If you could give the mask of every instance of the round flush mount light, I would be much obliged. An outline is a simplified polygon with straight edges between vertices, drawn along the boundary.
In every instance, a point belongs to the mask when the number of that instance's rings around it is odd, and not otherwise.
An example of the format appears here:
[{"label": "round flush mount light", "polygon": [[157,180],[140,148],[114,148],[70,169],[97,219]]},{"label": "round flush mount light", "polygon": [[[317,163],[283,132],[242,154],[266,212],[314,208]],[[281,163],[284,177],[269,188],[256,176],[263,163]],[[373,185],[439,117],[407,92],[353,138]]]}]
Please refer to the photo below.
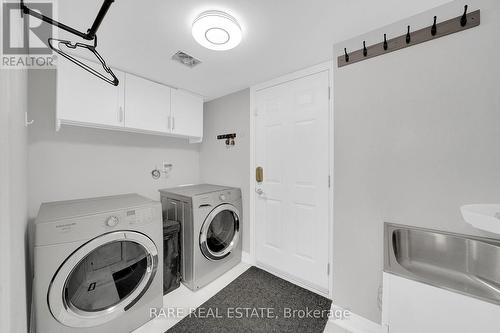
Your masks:
[{"label": "round flush mount light", "polygon": [[212,10],[201,13],[194,21],[192,25],[192,34],[195,40],[201,45],[209,49],[218,51],[229,50],[237,46],[241,42],[242,36],[242,31],[240,26],[234,17],[224,12]]}]

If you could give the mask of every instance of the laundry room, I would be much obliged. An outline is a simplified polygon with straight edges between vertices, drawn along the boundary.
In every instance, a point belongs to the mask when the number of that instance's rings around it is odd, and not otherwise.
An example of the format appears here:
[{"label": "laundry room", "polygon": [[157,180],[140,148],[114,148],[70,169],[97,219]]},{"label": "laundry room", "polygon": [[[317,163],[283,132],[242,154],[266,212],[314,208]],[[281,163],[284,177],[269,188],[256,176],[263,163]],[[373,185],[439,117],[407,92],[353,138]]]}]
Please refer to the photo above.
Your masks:
[{"label": "laundry room", "polygon": [[496,153],[500,135],[500,66],[497,60],[500,49],[500,2],[493,0],[352,1],[338,0],[223,0],[207,2],[200,0],[2,0],[0,8],[0,247],[0,332],[19,333],[174,333],[257,332],[364,333],[496,333],[500,324],[500,157]]}]

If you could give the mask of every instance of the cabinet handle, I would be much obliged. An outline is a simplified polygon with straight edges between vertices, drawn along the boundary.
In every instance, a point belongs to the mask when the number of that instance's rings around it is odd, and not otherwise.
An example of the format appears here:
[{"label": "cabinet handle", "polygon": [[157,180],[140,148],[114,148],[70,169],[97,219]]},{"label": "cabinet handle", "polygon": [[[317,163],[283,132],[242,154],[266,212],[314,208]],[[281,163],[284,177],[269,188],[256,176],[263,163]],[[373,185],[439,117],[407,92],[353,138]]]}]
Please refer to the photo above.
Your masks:
[{"label": "cabinet handle", "polygon": [[168,116],[168,130],[171,130],[171,116]]},{"label": "cabinet handle", "polygon": [[119,109],[118,116],[118,120],[121,124],[123,121],[124,116],[123,113],[123,107],[120,106]]},{"label": "cabinet handle", "polygon": [[175,117],[172,117],[172,130],[175,130]]}]

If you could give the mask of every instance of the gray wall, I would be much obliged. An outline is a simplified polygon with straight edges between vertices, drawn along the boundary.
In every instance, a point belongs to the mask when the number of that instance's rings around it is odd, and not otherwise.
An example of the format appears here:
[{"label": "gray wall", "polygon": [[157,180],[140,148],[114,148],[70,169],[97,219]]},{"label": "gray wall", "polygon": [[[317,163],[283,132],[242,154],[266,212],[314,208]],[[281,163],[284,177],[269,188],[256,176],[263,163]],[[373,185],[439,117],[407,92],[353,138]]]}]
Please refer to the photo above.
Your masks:
[{"label": "gray wall", "polygon": [[[242,188],[243,200],[243,250],[249,252],[249,233],[250,229],[248,221],[249,199],[250,155],[249,130],[250,118],[250,91],[246,89],[204,104],[204,140],[201,146],[200,162],[201,178],[203,182],[238,187]],[[237,133],[236,144],[233,148],[227,149],[223,140],[217,140],[215,136],[228,133]]]},{"label": "gray wall", "polygon": [[27,257],[27,215],[26,194],[27,190],[26,173],[27,147],[27,133],[24,123],[24,116],[27,109],[27,80],[28,76],[26,70],[2,70],[0,72],[0,212],[0,260],[2,264],[0,290],[0,331],[21,333],[27,331],[28,311],[27,272],[25,264]]},{"label": "gray wall", "polygon": [[387,221],[469,234],[485,234],[468,226],[461,218],[459,206],[470,203],[500,203],[500,156],[497,151],[500,140],[500,67],[498,63],[500,51],[500,2],[496,0],[477,0],[473,1],[456,1],[439,8],[335,46],[334,56],[341,54],[344,46],[351,50],[358,49],[364,39],[370,45],[381,41],[384,31],[391,36],[399,35],[409,23],[415,29],[431,24],[434,15],[441,19],[457,16],[463,11],[463,5],[468,2],[471,11],[480,8],[482,12],[482,22],[480,27],[336,70],[334,74],[335,127],[335,202],[334,255],[334,302],[378,323],[381,319],[377,301],[377,290],[382,281],[383,257],[383,222]]},{"label": "gray wall", "polygon": [[[60,132],[55,132],[55,71],[33,71],[29,78],[29,86],[30,96],[29,101],[30,117],[36,121],[29,129],[29,155],[28,180],[29,187],[28,200],[30,217],[35,218],[41,202],[136,192],[159,201],[158,189],[184,184],[200,182],[199,159],[199,145],[188,144],[186,140],[175,139],[166,137],[67,126],[63,126]],[[170,177],[153,180],[150,173],[156,166],[160,167],[163,161],[171,162],[174,166]],[[75,103],[83,103],[86,101],[75,101]]]}]

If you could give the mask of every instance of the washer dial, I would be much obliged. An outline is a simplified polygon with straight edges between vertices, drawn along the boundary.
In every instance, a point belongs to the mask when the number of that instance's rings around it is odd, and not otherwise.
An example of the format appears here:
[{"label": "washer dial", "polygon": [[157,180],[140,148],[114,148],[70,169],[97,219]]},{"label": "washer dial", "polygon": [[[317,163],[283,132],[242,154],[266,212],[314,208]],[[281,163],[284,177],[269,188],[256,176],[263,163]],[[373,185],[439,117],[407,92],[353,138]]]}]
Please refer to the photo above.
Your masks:
[{"label": "washer dial", "polygon": [[114,226],[118,225],[119,221],[118,217],[114,216],[110,216],[106,221],[106,225],[109,227],[116,227]]}]

